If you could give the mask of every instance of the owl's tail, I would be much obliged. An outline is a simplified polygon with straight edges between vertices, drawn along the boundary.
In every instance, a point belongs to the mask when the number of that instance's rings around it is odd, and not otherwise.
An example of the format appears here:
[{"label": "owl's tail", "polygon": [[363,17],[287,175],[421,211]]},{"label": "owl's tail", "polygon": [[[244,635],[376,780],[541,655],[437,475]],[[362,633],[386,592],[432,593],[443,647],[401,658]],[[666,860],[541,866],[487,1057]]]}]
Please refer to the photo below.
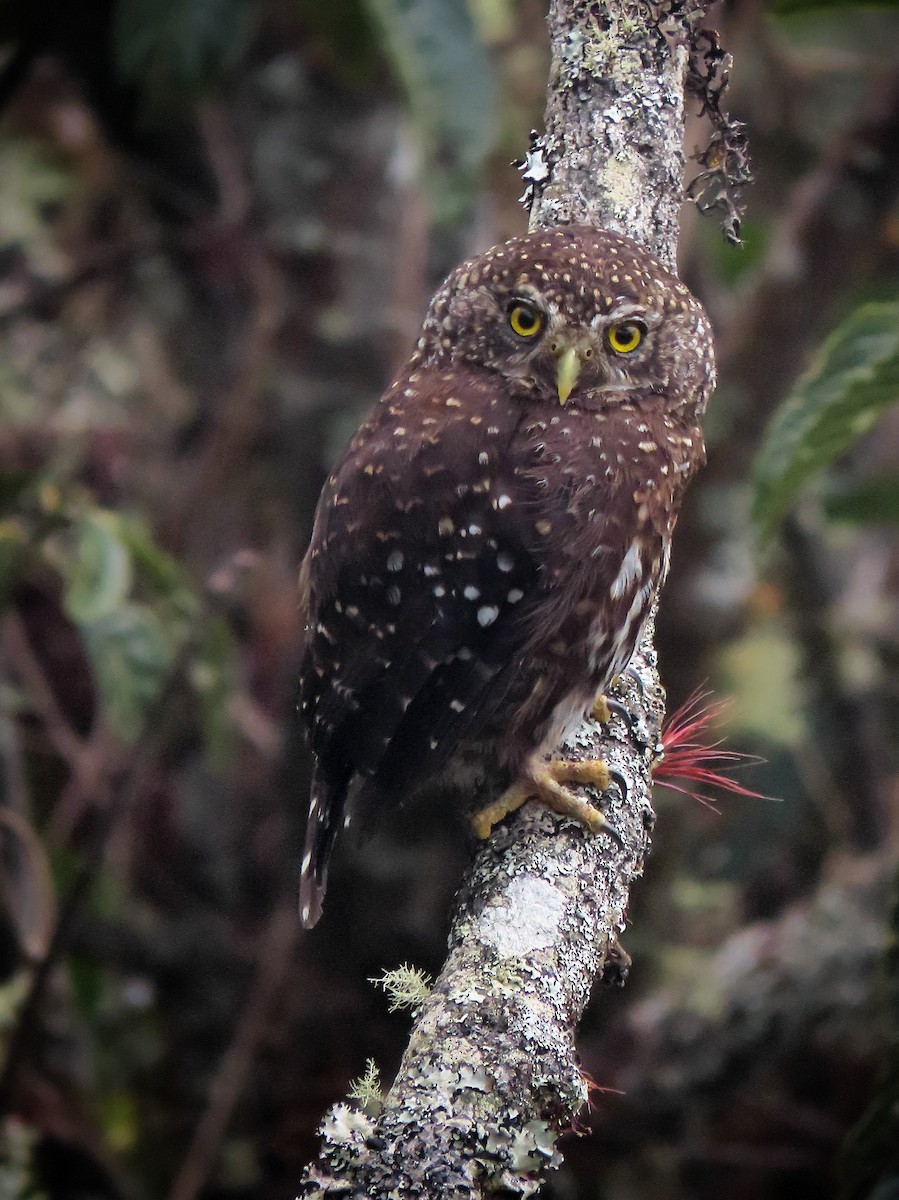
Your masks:
[{"label": "owl's tail", "polygon": [[301,867],[299,893],[299,913],[303,927],[311,929],[320,918],[327,884],[327,871],[329,856],[342,821],[350,772],[335,775],[325,770],[319,761],[313,770],[305,844]]}]

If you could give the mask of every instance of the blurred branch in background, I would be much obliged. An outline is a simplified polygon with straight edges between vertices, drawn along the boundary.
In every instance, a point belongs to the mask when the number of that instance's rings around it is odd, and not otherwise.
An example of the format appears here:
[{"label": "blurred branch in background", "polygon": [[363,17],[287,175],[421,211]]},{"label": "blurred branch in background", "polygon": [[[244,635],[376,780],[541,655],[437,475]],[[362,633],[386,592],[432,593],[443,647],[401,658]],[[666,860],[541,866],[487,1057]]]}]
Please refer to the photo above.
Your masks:
[{"label": "blurred branch in background", "polygon": [[102,868],[105,851],[116,824],[124,819],[145,785],[166,730],[165,718],[176,688],[181,685],[194,647],[193,635],[188,635],[153,703],[148,709],[144,726],[134,744],[126,766],[118,772],[112,763],[98,770],[98,779],[108,772],[117,776],[114,788],[107,779],[93,794],[92,825],[79,869],[61,904],[54,928],[42,955],[35,961],[33,974],[8,1042],[0,1082],[0,1114],[14,1110],[20,1068],[24,1059],[35,1051],[32,1043],[51,975],[68,949],[73,925],[81,917],[81,909]]},{"label": "blurred branch in background", "polygon": [[208,1182],[235,1109],[245,1089],[277,995],[290,969],[291,961],[301,930],[297,917],[295,897],[293,893],[285,902],[274,910],[260,939],[256,973],[248,992],[246,1002],[235,1027],[233,1039],[220,1062],[210,1087],[208,1105],[198,1125],[169,1195],[169,1200],[193,1200]]}]

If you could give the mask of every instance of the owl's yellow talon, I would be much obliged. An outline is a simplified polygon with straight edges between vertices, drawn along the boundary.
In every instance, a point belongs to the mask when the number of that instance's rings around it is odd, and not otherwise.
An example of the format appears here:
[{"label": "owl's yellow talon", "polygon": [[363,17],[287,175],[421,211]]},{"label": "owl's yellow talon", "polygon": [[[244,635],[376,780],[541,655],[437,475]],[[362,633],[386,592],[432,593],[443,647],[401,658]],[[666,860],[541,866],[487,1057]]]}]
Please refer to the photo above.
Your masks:
[{"label": "owl's yellow talon", "polygon": [[494,826],[507,816],[514,812],[534,795],[534,785],[530,782],[519,781],[507,788],[495,801],[479,810],[472,816],[472,827],[478,840],[485,840],[490,834]]},{"label": "owl's yellow talon", "polygon": [[587,800],[577,795],[562,784],[592,785],[601,791],[608,787],[610,780],[608,767],[604,761],[596,759],[582,761],[555,759],[547,761],[530,762],[526,776],[517,780],[491,804],[478,811],[472,819],[475,835],[482,840],[486,839],[496,824],[531,799],[537,800],[561,815],[576,820],[594,833],[607,826],[604,815]]},{"label": "owl's yellow talon", "polygon": [[606,724],[609,722],[611,715],[607,699],[604,694],[596,697],[591,710],[591,717],[600,724]]}]

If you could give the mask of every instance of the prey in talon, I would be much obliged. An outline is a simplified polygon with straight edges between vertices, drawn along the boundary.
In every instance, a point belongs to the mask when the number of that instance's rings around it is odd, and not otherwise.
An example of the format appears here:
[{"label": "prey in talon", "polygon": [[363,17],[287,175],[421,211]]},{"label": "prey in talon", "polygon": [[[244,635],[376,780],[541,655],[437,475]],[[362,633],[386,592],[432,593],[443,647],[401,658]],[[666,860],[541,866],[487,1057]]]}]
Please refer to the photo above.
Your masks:
[{"label": "prey in talon", "polygon": [[315,759],[300,888],[301,918],[310,927],[320,916],[333,840],[356,807],[371,815],[454,774],[479,756],[505,774],[509,788],[474,818],[480,836],[525,803],[538,802],[594,831],[609,828],[580,785],[602,790],[609,782],[605,763],[563,761],[558,748],[588,714],[606,720],[609,712],[598,700],[630,662],[667,571],[671,537],[685,487],[704,455],[700,419],[715,379],[711,330],[702,308],[679,279],[628,237],[582,225],[536,231],[493,248],[459,266],[434,295],[412,357],[353,439],[324,486],[299,581],[305,624],[301,671],[301,708]]}]

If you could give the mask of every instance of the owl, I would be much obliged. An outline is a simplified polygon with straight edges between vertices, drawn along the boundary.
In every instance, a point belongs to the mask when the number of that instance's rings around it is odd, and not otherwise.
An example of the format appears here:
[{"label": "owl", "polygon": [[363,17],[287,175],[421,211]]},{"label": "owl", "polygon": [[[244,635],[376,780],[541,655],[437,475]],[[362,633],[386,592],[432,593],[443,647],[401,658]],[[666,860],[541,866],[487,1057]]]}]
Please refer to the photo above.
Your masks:
[{"label": "owl", "polygon": [[713,343],[703,308],[678,279],[631,239],[592,227],[567,225],[516,238],[458,266],[432,299],[413,356],[352,440],[324,487],[299,580],[305,627],[301,672],[301,709],[315,758],[300,893],[300,915],[307,928],[320,916],[330,850],[352,808],[377,809],[410,796],[468,755],[494,763],[508,787],[474,822],[480,835],[530,798],[598,830],[604,818],[571,784],[609,785],[603,762],[568,762],[552,754],[628,665],[668,569],[670,542],[684,489],[704,456],[700,419],[714,382]]}]

